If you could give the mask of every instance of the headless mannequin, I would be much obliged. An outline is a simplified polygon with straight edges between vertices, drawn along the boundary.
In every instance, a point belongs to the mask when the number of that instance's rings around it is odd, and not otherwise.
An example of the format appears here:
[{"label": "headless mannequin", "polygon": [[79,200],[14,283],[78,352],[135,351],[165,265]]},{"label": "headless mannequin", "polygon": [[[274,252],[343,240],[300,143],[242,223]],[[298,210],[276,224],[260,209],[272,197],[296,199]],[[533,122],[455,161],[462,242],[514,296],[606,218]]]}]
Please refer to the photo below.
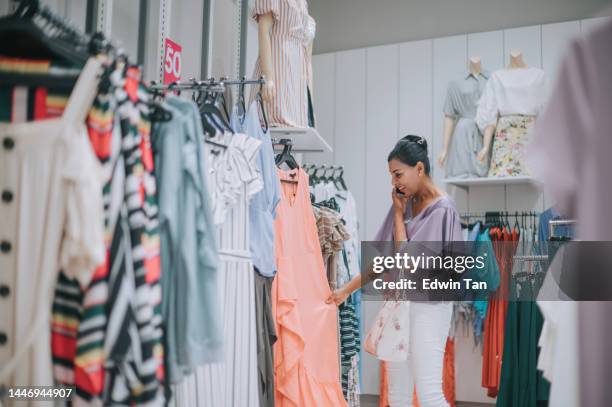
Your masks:
[{"label": "headless mannequin", "polygon": [[[486,127],[484,132],[483,147],[478,154],[477,158],[480,162],[484,162],[489,155],[492,141],[496,126],[497,125],[490,125]],[[519,50],[512,50],[510,53],[510,61],[508,69],[520,69],[528,67],[524,61],[522,52]]]},{"label": "headless mannequin", "polygon": [[258,23],[259,56],[261,62],[261,66],[266,82],[262,90],[262,97],[267,103],[271,103],[274,99],[276,92],[274,73],[272,62],[272,56],[270,34],[274,21],[272,13],[267,13],[259,16]]},{"label": "headless mannequin", "polygon": [[[450,116],[445,115],[444,120],[443,132],[444,140],[443,145],[443,149],[438,159],[438,163],[442,168],[444,166],[448,157],[448,151],[451,143],[454,130],[455,122],[455,118]],[[482,71],[481,58],[476,56],[470,58],[469,63],[468,69],[471,74],[476,78]]]}]

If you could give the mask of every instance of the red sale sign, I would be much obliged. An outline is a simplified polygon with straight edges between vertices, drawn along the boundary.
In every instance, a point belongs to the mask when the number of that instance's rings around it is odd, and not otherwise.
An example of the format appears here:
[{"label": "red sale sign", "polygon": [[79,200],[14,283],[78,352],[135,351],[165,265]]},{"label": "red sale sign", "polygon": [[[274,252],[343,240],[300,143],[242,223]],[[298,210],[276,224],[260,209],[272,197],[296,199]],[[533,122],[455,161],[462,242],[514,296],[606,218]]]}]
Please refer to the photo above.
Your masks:
[{"label": "red sale sign", "polygon": [[164,69],[163,82],[164,84],[168,84],[180,80],[181,75],[182,63],[182,47],[178,44],[171,40],[166,38],[165,43]]}]

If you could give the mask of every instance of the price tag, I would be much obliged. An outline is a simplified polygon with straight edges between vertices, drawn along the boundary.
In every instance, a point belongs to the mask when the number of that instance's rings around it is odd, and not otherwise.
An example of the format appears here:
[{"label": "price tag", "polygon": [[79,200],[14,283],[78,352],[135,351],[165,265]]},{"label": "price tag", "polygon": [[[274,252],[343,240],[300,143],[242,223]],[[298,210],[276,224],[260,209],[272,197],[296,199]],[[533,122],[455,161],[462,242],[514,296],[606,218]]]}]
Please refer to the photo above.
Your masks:
[{"label": "price tag", "polygon": [[166,38],[165,43],[164,69],[163,82],[164,84],[168,84],[180,80],[181,76],[182,62],[182,47],[178,44],[171,40]]}]

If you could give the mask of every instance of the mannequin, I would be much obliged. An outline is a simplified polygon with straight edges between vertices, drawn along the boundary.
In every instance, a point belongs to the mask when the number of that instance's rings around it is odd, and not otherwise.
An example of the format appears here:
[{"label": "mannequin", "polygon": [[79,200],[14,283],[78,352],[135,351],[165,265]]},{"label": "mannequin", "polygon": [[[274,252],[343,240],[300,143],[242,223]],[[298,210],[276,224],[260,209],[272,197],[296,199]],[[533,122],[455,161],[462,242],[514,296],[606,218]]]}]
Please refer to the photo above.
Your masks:
[{"label": "mannequin", "polygon": [[[317,25],[309,15],[307,0],[256,0],[253,14],[258,23],[259,53],[253,77],[265,76],[266,81],[262,93],[270,126],[277,127],[308,127],[309,122],[308,113],[308,85],[311,85],[311,48]],[[251,100],[255,97],[257,89],[252,89]]]},{"label": "mannequin", "polygon": [[476,159],[474,153],[480,150],[482,143],[482,137],[474,121],[477,103],[483,88],[488,78],[488,74],[483,71],[481,59],[479,56],[472,56],[468,61],[468,73],[465,77],[450,83],[444,108],[443,136],[444,140],[442,151],[438,158],[438,164],[442,167],[446,166],[446,177],[477,177],[486,175],[486,167]]},{"label": "mannequin", "polygon": [[267,13],[259,16],[258,25],[259,54],[259,58],[261,62],[261,69],[266,82],[262,90],[262,98],[268,103],[272,103],[272,101],[276,95],[275,78],[272,63],[272,57],[270,33],[274,22],[272,13]]},{"label": "mannequin", "polygon": [[482,70],[481,59],[480,57],[476,56],[470,58],[469,63],[469,71],[472,75],[476,76],[480,74]]},{"label": "mannequin", "polygon": [[[480,162],[485,162],[490,153],[491,145],[496,126],[494,125],[490,125],[484,130],[483,147],[478,153],[477,158]],[[515,49],[510,51],[510,61],[508,69],[520,69],[527,68],[527,64],[524,62],[523,55],[521,51]]]},{"label": "mannequin", "polygon": [[530,141],[530,131],[534,124],[545,103],[546,87],[546,75],[542,69],[528,66],[524,61],[522,52],[518,50],[511,50],[508,66],[493,73],[484,90],[478,104],[478,108],[475,120],[480,130],[484,135],[483,146],[478,148],[477,160],[482,164],[490,158],[490,162],[487,175],[491,177],[507,177],[530,176],[530,171],[523,159],[524,153]]},{"label": "mannequin", "polygon": [[513,69],[526,68],[527,66],[523,59],[523,55],[521,51],[519,50],[512,50],[510,53],[510,60],[509,69]]}]

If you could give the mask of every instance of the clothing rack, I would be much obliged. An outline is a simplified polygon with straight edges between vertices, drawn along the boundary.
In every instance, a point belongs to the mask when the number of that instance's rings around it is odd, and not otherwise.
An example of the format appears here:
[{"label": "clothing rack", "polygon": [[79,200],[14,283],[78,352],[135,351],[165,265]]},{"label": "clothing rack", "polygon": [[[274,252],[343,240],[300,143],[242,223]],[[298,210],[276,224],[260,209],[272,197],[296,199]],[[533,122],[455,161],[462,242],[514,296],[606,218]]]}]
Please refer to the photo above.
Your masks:
[{"label": "clothing rack", "polygon": [[266,82],[264,78],[260,77],[259,79],[251,79],[229,80],[222,78],[218,81],[213,78],[203,81],[198,81],[193,78],[186,82],[177,81],[169,84],[162,84],[152,83],[151,89],[156,91],[189,90],[205,90],[221,92],[225,91],[225,86],[234,86],[257,85],[263,86]]},{"label": "clothing rack", "polygon": [[548,261],[550,256],[546,255],[516,255],[512,257],[514,260],[525,261]]},{"label": "clothing rack", "polygon": [[534,211],[515,211],[514,213],[507,211],[491,211],[489,212],[465,212],[460,214],[460,217],[465,218],[483,218],[487,216],[496,215],[512,218],[518,217],[529,216],[538,216],[538,213]]},{"label": "clothing rack", "polygon": [[[516,255],[512,257],[514,260],[525,261],[549,261],[549,255]],[[554,227],[562,225],[572,225],[577,222],[574,220],[549,220],[549,236],[553,237],[554,233]]]}]

